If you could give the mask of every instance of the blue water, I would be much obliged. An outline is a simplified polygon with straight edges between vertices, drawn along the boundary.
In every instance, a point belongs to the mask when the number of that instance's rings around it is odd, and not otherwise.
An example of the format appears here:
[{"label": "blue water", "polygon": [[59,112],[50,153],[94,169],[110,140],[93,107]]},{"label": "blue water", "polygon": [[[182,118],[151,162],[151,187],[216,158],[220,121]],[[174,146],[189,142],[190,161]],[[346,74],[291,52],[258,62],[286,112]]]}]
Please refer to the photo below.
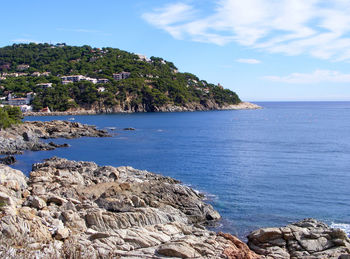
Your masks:
[{"label": "blue water", "polygon": [[[32,164],[54,155],[70,159],[94,161],[101,165],[129,165],[176,178],[193,187],[208,194],[208,199],[223,217],[219,229],[244,237],[251,230],[261,227],[272,226],[281,226],[308,217],[316,218],[329,223],[343,224],[348,227],[350,223],[350,102],[296,102],[270,103],[258,103],[265,108],[261,110],[221,111],[174,113],[156,113],[80,116],[74,116],[75,121],[96,125],[100,128],[117,127],[116,135],[111,138],[85,138],[70,140],[59,140],[60,143],[69,143],[72,147],[59,149],[52,151],[28,152],[16,158],[20,160],[14,167],[29,172]],[[30,117],[26,120],[40,120],[67,119],[72,116],[64,117]],[[121,131],[125,127],[134,127],[137,131]]]}]

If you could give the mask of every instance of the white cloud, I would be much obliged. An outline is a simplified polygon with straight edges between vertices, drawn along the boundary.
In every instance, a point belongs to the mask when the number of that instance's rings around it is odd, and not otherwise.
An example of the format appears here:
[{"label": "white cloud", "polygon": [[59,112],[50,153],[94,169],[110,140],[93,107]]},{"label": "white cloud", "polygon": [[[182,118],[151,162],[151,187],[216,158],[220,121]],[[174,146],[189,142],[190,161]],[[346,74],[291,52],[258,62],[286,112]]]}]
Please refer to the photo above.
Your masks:
[{"label": "white cloud", "polygon": [[288,55],[308,54],[319,59],[350,60],[350,1],[342,0],[278,0],[212,0],[216,7],[204,9],[198,2],[190,1],[174,3],[144,14],[142,17],[149,23],[167,32],[175,38],[223,45],[232,42],[273,53],[282,53]]},{"label": "white cloud", "polygon": [[285,76],[266,76],[262,78],[264,79],[275,82],[295,84],[309,84],[329,82],[330,83],[350,83],[350,74],[344,74],[340,72],[336,71],[326,70],[316,70],[311,73],[307,74],[308,73],[293,73],[289,75]]},{"label": "white cloud", "polygon": [[257,64],[261,63],[261,61],[256,59],[247,59],[242,58],[235,60],[240,63],[253,64]]}]

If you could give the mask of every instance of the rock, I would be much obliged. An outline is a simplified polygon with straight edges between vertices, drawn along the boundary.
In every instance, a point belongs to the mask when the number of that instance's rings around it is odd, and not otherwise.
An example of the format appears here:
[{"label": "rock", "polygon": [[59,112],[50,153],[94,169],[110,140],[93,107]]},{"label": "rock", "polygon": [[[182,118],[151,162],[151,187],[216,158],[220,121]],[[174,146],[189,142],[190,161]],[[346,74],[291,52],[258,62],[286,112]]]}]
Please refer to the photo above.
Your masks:
[{"label": "rock", "polygon": [[46,202],[42,199],[36,196],[31,196],[28,198],[28,202],[30,206],[35,208],[37,209],[41,209],[45,207],[46,206]]},{"label": "rock", "polygon": [[69,234],[69,230],[66,228],[62,228],[57,230],[55,235],[55,239],[60,240],[62,240],[68,238]]},{"label": "rock", "polygon": [[12,168],[5,165],[0,165],[0,184],[6,186],[11,189],[16,190],[14,191],[25,190],[27,187],[27,179],[26,177],[21,171],[13,169]]},{"label": "rock", "polygon": [[25,131],[27,132],[23,132],[22,137],[23,135],[23,140],[26,141],[38,140],[37,139],[37,138],[35,134],[31,131]]},{"label": "rock", "polygon": [[249,234],[248,238],[251,242],[256,243],[264,243],[269,240],[273,240],[282,237],[282,233],[280,229],[278,228],[263,228],[265,229],[260,229],[252,232],[252,233]]},{"label": "rock", "polygon": [[[203,195],[181,184],[175,179],[128,167],[99,166],[91,162],[78,162],[54,157],[41,163],[34,164],[28,179],[19,171],[0,164],[0,186],[0,199],[4,204],[1,213],[0,230],[2,234],[0,241],[0,251],[12,251],[17,255],[24,251],[27,257],[48,258],[74,257],[89,258],[156,258],[167,256],[175,258],[243,258],[256,259],[255,254],[242,242],[230,235],[217,234],[206,229],[202,224],[218,219],[220,215],[209,205],[202,201]],[[51,134],[60,134],[58,130],[66,124],[59,123],[50,129]],[[83,124],[75,124],[74,127],[84,129]],[[339,233],[335,233],[338,239],[342,238]]]},{"label": "rock", "polygon": [[170,243],[163,245],[160,246],[157,251],[160,255],[162,255],[170,257],[189,258],[196,258],[200,257],[200,254],[194,249],[186,243],[182,242],[172,242],[174,243]]},{"label": "rock", "polygon": [[66,202],[67,202],[67,201],[59,196],[55,195],[50,196],[47,200],[47,202],[48,204],[53,203],[59,206],[60,206]]},{"label": "rock", "polygon": [[315,259],[322,258],[337,259],[344,254],[350,254],[350,241],[344,232],[339,229],[332,229],[325,224],[314,219],[306,219],[299,222],[291,224],[285,227],[279,228],[265,228],[254,231],[248,235],[248,244],[250,248],[258,254],[274,258],[306,258]]},{"label": "rock", "polygon": [[14,156],[10,155],[11,156],[5,156],[7,157],[0,158],[0,162],[1,164],[10,165],[15,163],[16,162],[16,158]]},{"label": "rock", "polygon": [[49,142],[49,145],[55,148],[68,147],[69,147],[69,144],[63,143],[65,144],[57,144],[53,142]]},{"label": "rock", "polygon": [[126,127],[128,128],[123,128],[124,131],[133,131],[137,129],[130,127]]},{"label": "rock", "polygon": [[257,254],[250,250],[248,246],[247,245],[237,238],[229,234],[221,233],[221,232],[217,235],[223,237],[231,243],[228,244],[230,245],[225,248],[224,253],[228,258],[245,259],[257,259],[261,257],[257,255]]},{"label": "rock", "polygon": [[42,142],[40,138],[44,139],[55,138],[76,138],[85,136],[94,137],[106,137],[111,136],[104,130],[98,130],[95,126],[80,124],[81,123],[54,120],[46,122],[33,121],[31,122],[28,121],[21,124],[14,125],[11,127],[0,131],[0,154],[18,154],[25,150],[39,151],[40,150],[51,150],[60,147],[67,147],[70,145],[64,144],[56,144],[52,142],[48,143]]}]

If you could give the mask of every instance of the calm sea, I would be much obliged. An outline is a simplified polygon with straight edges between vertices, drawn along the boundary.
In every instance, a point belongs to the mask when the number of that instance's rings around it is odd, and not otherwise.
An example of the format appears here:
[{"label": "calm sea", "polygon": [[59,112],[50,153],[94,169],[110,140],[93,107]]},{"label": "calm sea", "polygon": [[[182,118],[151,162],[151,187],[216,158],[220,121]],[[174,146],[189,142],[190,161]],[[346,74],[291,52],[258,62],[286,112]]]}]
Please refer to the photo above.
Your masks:
[{"label": "calm sea", "polygon": [[[70,159],[94,161],[99,164],[116,166],[129,165],[139,169],[144,169],[179,179],[184,183],[207,194],[208,200],[219,211],[223,219],[217,228],[243,237],[250,231],[257,228],[271,226],[281,226],[304,218],[313,217],[342,228],[349,230],[350,218],[350,102],[270,102],[260,103],[265,109],[259,110],[224,111],[169,113],[120,114],[114,115],[74,116],[75,121],[96,125],[100,128],[116,127],[116,135],[111,138],[85,138],[70,140],[57,140],[61,143],[69,143],[72,147],[58,149],[54,151],[28,152],[16,158],[20,161],[13,167],[29,172],[32,164],[52,156],[58,156]],[[70,116],[64,117],[30,117],[26,120],[74,119]],[[136,131],[121,131],[126,127],[134,127]]]}]

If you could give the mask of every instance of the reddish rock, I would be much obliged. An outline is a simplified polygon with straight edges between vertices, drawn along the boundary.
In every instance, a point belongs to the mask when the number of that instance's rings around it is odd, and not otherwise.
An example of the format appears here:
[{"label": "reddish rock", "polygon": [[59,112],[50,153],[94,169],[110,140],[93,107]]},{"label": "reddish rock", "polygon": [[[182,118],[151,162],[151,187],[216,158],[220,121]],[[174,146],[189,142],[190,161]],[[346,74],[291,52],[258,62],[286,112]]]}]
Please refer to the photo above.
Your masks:
[{"label": "reddish rock", "polygon": [[224,237],[225,239],[229,241],[229,245],[225,250],[224,248],[223,254],[228,257],[226,258],[233,259],[260,259],[261,257],[254,252],[250,250],[248,246],[236,237],[226,233],[218,232],[218,236]]}]

